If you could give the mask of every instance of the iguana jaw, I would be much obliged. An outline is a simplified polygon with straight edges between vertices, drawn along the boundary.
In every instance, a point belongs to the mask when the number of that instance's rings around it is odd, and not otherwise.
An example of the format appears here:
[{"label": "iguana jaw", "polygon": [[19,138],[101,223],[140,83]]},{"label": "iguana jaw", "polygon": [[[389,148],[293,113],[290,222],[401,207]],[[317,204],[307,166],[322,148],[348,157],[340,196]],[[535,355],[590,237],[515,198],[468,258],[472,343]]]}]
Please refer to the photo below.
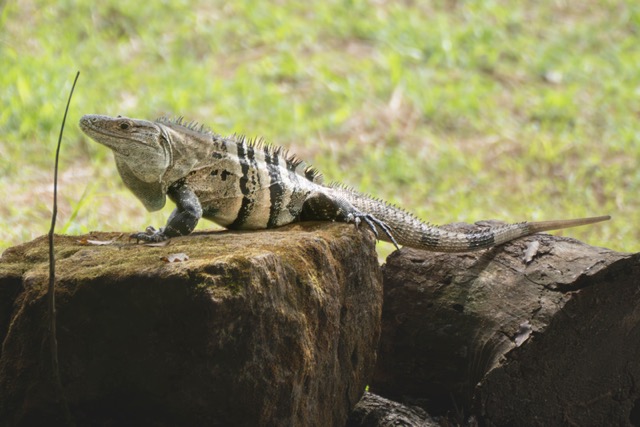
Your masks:
[{"label": "iguana jaw", "polygon": [[81,130],[95,141],[111,149],[114,153],[119,170],[124,168],[129,171],[127,179],[132,182],[125,182],[126,186],[133,187],[133,179],[146,183],[158,183],[161,187],[165,184],[163,178],[172,161],[172,154],[168,135],[163,129],[161,125],[150,121],[133,119],[119,116],[115,118],[101,115],[84,115],[79,122]]}]

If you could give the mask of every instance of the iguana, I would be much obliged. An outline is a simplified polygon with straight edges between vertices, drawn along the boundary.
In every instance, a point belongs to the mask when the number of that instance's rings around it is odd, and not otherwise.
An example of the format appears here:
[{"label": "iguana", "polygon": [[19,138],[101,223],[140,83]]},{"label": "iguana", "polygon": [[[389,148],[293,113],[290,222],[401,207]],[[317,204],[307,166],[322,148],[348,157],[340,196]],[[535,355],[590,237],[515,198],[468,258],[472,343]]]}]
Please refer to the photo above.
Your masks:
[{"label": "iguana", "polygon": [[139,241],[156,242],[191,233],[202,217],[229,229],[253,230],[272,228],[303,220],[340,221],[358,225],[364,222],[379,239],[424,250],[446,252],[466,252],[498,245],[533,233],[594,223],[610,219],[609,216],[542,222],[524,222],[494,227],[471,233],[452,232],[423,222],[410,213],[393,205],[357,192],[340,184],[324,185],[320,173],[282,148],[266,144],[261,140],[250,140],[241,136],[223,137],[194,123],[187,123],[181,118],[174,120],[163,118],[153,121],[98,115],[84,115],[80,121],[80,127],[85,134],[113,151],[117,168],[124,183],[150,212],[164,208],[167,195],[176,205],[164,228],[157,230],[152,227],[130,236]]}]

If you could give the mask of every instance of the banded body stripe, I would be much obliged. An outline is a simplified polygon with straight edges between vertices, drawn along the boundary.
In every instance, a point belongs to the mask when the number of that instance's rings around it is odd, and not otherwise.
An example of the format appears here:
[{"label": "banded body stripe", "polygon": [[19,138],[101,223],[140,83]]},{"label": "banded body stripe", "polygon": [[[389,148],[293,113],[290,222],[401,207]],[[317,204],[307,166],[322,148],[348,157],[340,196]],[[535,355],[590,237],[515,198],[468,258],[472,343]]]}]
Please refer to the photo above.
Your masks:
[{"label": "banded body stripe", "polygon": [[213,221],[229,229],[260,229],[277,227],[296,221],[307,196],[321,180],[320,175],[295,158],[287,155],[281,148],[274,148],[259,141],[250,141],[243,137],[233,138],[222,138],[213,134],[216,144],[219,148],[211,153],[211,159],[206,167],[194,171],[185,178],[185,183],[193,189],[204,208],[203,217]]}]

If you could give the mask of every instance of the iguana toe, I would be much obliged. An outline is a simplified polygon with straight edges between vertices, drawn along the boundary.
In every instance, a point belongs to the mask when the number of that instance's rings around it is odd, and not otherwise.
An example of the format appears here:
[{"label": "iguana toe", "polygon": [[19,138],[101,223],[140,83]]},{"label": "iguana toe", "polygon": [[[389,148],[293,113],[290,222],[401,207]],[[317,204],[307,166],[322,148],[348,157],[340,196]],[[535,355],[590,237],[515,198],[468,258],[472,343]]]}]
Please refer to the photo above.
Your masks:
[{"label": "iguana toe", "polygon": [[136,239],[136,243],[143,241],[149,243],[155,243],[164,241],[170,238],[164,234],[164,229],[156,230],[154,227],[150,226],[144,232],[140,232],[131,234],[129,238]]}]

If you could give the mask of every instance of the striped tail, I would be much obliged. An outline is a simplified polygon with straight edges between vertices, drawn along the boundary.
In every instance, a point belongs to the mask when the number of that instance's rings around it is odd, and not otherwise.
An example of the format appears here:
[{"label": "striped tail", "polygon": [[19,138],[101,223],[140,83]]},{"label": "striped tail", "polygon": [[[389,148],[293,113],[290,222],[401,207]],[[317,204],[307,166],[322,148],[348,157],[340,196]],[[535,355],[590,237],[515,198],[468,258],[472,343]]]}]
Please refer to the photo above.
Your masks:
[{"label": "striped tail", "polygon": [[[444,228],[423,222],[412,214],[398,207],[338,185],[334,185],[332,189],[335,195],[349,202],[360,211],[370,215],[384,223],[388,228],[390,233],[398,244],[428,251],[443,252],[468,252],[496,246],[534,233],[567,228],[605,221],[611,219],[608,215],[595,217],[575,219],[534,222],[524,222],[502,225],[474,232],[467,232],[451,231]],[[391,241],[385,230],[376,225],[379,240]]]},{"label": "striped tail", "polygon": [[611,216],[607,216],[562,220],[558,220],[535,222],[525,222],[494,227],[473,233],[463,233],[446,231],[439,227],[421,225],[420,240],[412,239],[402,242],[403,239],[398,239],[402,244],[430,251],[453,252],[469,252],[500,245],[516,239],[540,232],[562,229],[596,223],[609,220]]}]

